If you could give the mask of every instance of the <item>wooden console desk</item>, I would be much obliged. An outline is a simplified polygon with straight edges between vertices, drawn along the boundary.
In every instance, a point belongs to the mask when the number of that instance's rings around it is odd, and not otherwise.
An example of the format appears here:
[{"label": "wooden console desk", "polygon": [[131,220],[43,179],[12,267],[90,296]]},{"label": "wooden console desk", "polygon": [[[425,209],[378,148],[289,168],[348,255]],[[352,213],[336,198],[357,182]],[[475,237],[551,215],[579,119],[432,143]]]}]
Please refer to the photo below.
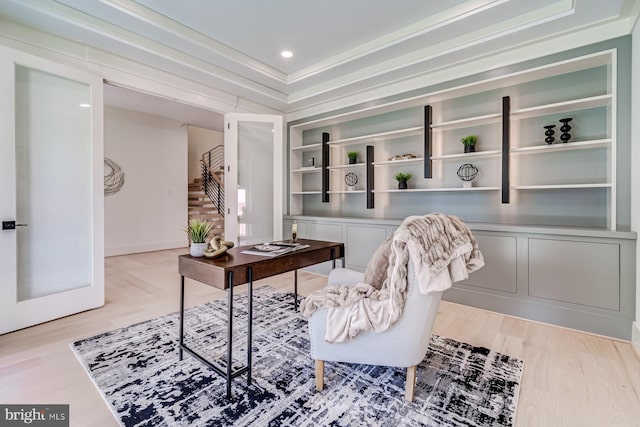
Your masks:
[{"label": "wooden console desk", "polygon": [[[344,258],[344,243],[300,239],[296,241],[310,246],[288,254],[275,257],[242,254],[241,251],[253,246],[236,247],[230,250],[224,255],[218,258],[210,259],[204,257],[196,258],[186,255],[179,256],[180,292],[179,360],[183,359],[183,351],[187,352],[227,379],[227,398],[231,397],[231,383],[232,379],[247,372],[247,383],[251,384],[252,308],[253,280],[258,280],[294,270],[294,308],[297,308],[297,269],[332,260],[335,269],[335,259]],[[228,291],[227,355],[226,368],[220,368],[184,344],[184,277],[186,277],[220,289]],[[248,283],[248,338],[247,365],[234,371],[232,367],[233,311],[233,287]]]}]

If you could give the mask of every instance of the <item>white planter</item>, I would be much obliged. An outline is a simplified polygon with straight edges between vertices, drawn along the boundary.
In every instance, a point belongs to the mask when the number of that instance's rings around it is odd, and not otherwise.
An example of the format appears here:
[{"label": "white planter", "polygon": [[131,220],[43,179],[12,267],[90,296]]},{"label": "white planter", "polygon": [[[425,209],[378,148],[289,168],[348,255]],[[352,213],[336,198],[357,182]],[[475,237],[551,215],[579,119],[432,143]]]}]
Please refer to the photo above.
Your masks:
[{"label": "white planter", "polygon": [[204,253],[207,249],[209,245],[209,243],[191,243],[190,248],[190,255],[193,257],[203,257]]}]

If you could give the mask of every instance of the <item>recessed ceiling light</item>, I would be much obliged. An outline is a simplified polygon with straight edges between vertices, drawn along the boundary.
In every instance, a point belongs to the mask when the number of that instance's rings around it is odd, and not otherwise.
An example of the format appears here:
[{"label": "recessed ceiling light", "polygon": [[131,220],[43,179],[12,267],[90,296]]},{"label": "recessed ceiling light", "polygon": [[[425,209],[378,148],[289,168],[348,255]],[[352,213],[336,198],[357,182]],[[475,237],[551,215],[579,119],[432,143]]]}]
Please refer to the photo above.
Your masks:
[{"label": "recessed ceiling light", "polygon": [[288,50],[284,50],[281,52],[281,56],[284,58],[291,58],[293,56],[293,52],[292,52]]},{"label": "recessed ceiling light", "polygon": [[91,106],[90,104],[86,103],[82,103],[78,105],[82,108],[90,108]]}]

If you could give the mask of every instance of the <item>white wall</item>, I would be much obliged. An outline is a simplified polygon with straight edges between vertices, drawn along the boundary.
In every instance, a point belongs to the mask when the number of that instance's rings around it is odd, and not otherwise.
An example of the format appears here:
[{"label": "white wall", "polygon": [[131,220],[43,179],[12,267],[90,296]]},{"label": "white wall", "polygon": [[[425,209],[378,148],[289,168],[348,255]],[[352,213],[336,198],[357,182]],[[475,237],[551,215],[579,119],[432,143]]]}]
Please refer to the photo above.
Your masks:
[{"label": "white wall", "polygon": [[188,178],[190,182],[201,176],[200,161],[202,154],[219,145],[224,145],[224,134],[221,132],[188,125]]},{"label": "white wall", "polygon": [[109,256],[181,247],[186,247],[188,243],[183,228],[187,220],[187,128],[179,122],[128,110],[106,106],[104,125],[104,154],[121,167],[125,175],[125,184],[118,193],[105,197],[105,255]]},{"label": "white wall", "polygon": [[[637,21],[632,34],[632,102],[631,121],[632,125],[631,144],[632,156],[631,163],[636,166],[631,168],[631,226],[633,231],[640,232],[640,167],[637,166],[640,164],[640,25]],[[636,315],[632,333],[632,341],[637,352],[640,356],[640,244],[637,243],[636,250]]]}]

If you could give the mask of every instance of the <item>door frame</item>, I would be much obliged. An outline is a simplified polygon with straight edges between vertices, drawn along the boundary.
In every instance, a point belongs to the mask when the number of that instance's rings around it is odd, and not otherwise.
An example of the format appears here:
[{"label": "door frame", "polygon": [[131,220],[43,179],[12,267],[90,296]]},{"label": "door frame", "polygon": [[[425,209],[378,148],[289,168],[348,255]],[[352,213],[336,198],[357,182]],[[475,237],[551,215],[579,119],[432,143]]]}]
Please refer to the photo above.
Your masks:
[{"label": "door frame", "polygon": [[0,231],[0,245],[3,255],[0,260],[0,302],[5,301],[0,312],[0,334],[9,332],[104,305],[104,174],[103,133],[103,81],[100,76],[5,46],[0,46],[0,82],[0,107],[0,145],[0,152],[7,155],[0,155],[0,168],[5,172],[7,181],[0,187],[0,220],[20,220],[16,215],[15,122],[15,66],[19,65],[54,75],[88,84],[91,92],[91,168],[92,190],[91,210],[92,266],[91,282],[89,286],[17,302],[17,238],[16,231]]},{"label": "door frame", "polygon": [[224,115],[225,125],[224,133],[225,161],[225,205],[226,209],[225,216],[225,239],[238,243],[238,227],[237,196],[238,176],[237,172],[238,146],[238,122],[248,122],[269,123],[273,124],[273,137],[274,149],[273,168],[274,172],[273,181],[274,214],[273,235],[273,240],[281,240],[283,232],[284,196],[284,132],[283,117],[279,115],[240,113],[228,113]]}]

